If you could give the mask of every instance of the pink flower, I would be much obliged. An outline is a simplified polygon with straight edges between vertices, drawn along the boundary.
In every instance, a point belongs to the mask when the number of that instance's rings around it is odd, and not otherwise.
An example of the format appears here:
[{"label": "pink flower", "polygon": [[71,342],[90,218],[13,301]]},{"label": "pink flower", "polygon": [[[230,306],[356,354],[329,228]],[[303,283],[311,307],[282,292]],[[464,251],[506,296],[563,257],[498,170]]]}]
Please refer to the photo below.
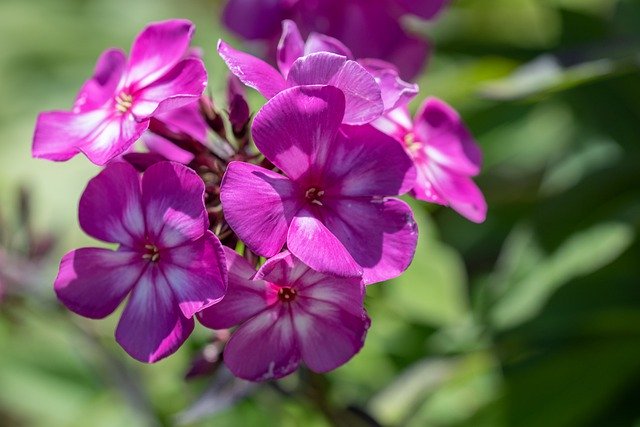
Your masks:
[{"label": "pink flower", "polygon": [[245,259],[225,246],[229,276],[229,290],[222,302],[199,313],[198,318],[205,326],[216,329],[228,328],[239,325],[224,349],[224,362],[234,375],[252,381],[261,381],[280,378],[291,373],[297,369],[301,361],[312,370],[320,373],[332,370],[347,362],[362,348],[370,321],[363,307],[363,287],[359,279],[328,276],[311,269],[289,253],[284,252],[268,260],[257,273]]},{"label": "pink flower", "polygon": [[221,40],[218,45],[218,51],[232,72],[245,84],[257,90],[267,98],[271,98],[281,91],[291,87],[320,84],[334,86],[343,91],[346,99],[346,109],[343,122],[352,125],[359,125],[371,122],[385,112],[406,104],[418,93],[417,85],[404,82],[393,65],[380,61],[364,60],[360,63],[355,61],[350,51],[338,40],[316,33],[311,34],[305,44],[296,25],[291,21],[284,21],[282,35],[278,48],[277,61],[280,72],[260,59],[234,49]]},{"label": "pink flower", "polygon": [[57,111],[41,113],[38,118],[34,135],[32,156],[57,161],[66,161],[82,151],[93,163],[102,165],[126,151],[148,127],[150,117],[171,109],[196,101],[205,88],[207,77],[202,61],[193,57],[185,59],[194,27],[188,20],[171,20],[152,24],[142,31],[132,45],[129,60],[121,49],[112,49],[105,51],[98,61],[93,77],[84,84],[71,112]]},{"label": "pink flower", "polygon": [[471,178],[480,172],[482,157],[481,151],[456,111],[441,100],[429,97],[424,103],[412,122],[407,108],[397,109],[374,122],[374,126],[397,139],[402,144],[413,159],[417,170],[417,179],[411,194],[418,199],[451,207],[469,220],[480,223],[486,219],[487,205],[482,193]]},{"label": "pink flower", "polygon": [[331,86],[302,86],[283,91],[268,102],[255,117],[252,130],[256,146],[284,175],[248,163],[231,162],[223,178],[221,190],[221,199],[226,221],[251,250],[265,257],[276,256],[286,242],[289,251],[307,265],[319,272],[341,276],[362,276],[366,284],[387,280],[402,273],[412,260],[417,240],[416,226],[410,207],[398,199],[385,197],[406,193],[415,183],[415,171],[411,160],[396,141],[370,126],[340,127],[345,110],[345,98],[341,90]]},{"label": "pink flower", "polygon": [[87,234],[104,241],[119,244],[118,249],[82,248],[64,255],[54,287],[59,299],[72,311],[82,316],[96,319],[108,316],[130,295],[116,330],[116,340],[135,359],[145,362],[155,362],[175,352],[190,334],[194,327],[193,314],[218,302],[226,292],[227,274],[222,245],[208,229],[208,219],[203,200],[204,183],[193,171],[177,163],[161,162],[150,167],[141,178],[133,167],[121,161],[110,165],[89,183],[80,201],[79,212],[80,225]]}]

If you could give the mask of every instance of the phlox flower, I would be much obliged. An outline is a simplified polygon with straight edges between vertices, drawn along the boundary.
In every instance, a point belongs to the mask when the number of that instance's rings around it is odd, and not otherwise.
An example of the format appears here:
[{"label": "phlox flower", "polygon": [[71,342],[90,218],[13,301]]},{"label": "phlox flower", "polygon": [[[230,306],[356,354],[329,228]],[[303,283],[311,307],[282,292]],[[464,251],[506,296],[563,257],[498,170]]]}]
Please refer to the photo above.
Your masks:
[{"label": "phlox flower", "polygon": [[341,126],[345,108],[345,98],[342,91],[332,86],[300,86],[283,91],[268,102],[255,117],[252,132],[256,146],[284,175],[247,163],[231,161],[223,178],[221,189],[221,200],[225,219],[241,240],[255,253],[267,257],[275,256],[285,244],[291,253],[316,271],[342,276],[362,276],[366,284],[387,280],[402,273],[412,260],[417,240],[417,230],[411,210],[407,204],[390,196],[402,194],[410,190],[416,179],[412,161],[396,141],[370,126]]},{"label": "phlox flower", "polygon": [[76,100],[72,112],[54,111],[42,113],[38,118],[34,135],[32,151],[32,156],[57,161],[66,161],[82,151],[94,164],[102,165],[127,150],[149,126],[150,117],[165,111],[196,101],[205,88],[207,77],[203,62],[189,54],[188,48],[194,29],[193,24],[185,20],[170,20],[152,24],[145,28],[133,42],[129,59],[121,49],[110,49],[104,52],[97,62],[93,77],[84,84]]},{"label": "phlox flower", "polygon": [[154,362],[175,352],[189,336],[194,326],[193,316],[197,312],[218,302],[225,295],[227,275],[223,249],[219,241],[208,229],[208,219],[203,200],[204,184],[194,172],[178,163],[161,162],[149,167],[141,178],[132,166],[122,161],[110,165],[90,181],[80,200],[79,222],[85,232],[95,238],[119,245],[118,249],[83,248],[72,251],[63,257],[54,287],[60,301],[72,311],[85,317],[97,319],[108,316],[129,296],[115,333],[116,339],[126,352],[139,361]]},{"label": "phlox flower", "polygon": [[236,50],[221,40],[218,45],[218,51],[232,72],[245,84],[257,90],[268,99],[288,88],[304,85],[325,84],[334,86],[343,91],[346,101],[346,109],[343,122],[352,125],[359,125],[371,122],[385,112],[406,104],[418,93],[418,86],[401,80],[394,66],[379,60],[371,60],[355,61],[351,51],[338,40],[314,32],[304,41],[295,23],[287,20],[283,22],[282,36],[278,45],[277,60],[279,71],[265,62],[251,55]]},{"label": "phlox flower", "polygon": [[423,104],[412,121],[407,108],[400,108],[375,121],[373,125],[398,140],[404,147],[416,164],[417,178],[410,194],[418,199],[450,207],[471,221],[481,223],[486,219],[487,204],[481,191],[471,178],[479,174],[482,162],[481,151],[456,111],[444,102],[436,98],[429,98]]},{"label": "phlox flower", "polygon": [[362,348],[370,321],[363,307],[364,287],[358,278],[342,278],[326,275],[312,270],[288,252],[284,252],[270,259],[256,272],[246,260],[235,252],[225,247],[229,276],[229,288],[226,296],[220,303],[204,310],[198,314],[200,322],[209,327],[216,329],[228,328],[239,325],[226,345],[223,356],[224,362],[234,375],[252,381],[261,381],[280,378],[294,372],[302,361],[309,369],[320,373],[332,370],[347,362]]}]

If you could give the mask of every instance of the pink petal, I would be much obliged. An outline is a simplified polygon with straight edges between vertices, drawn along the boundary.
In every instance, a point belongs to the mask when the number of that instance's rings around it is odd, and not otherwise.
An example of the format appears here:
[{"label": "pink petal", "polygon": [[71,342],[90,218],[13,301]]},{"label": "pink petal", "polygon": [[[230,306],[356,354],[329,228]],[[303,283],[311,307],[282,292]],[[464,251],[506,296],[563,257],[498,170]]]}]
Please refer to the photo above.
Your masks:
[{"label": "pink petal", "polygon": [[289,251],[314,270],[324,273],[344,277],[357,277],[362,275],[363,270],[350,253],[345,246],[345,242],[336,237],[315,215],[304,207],[293,219],[288,232],[287,243]]},{"label": "pink petal", "polygon": [[224,297],[227,287],[227,270],[224,253],[219,240],[212,232],[207,231],[204,236],[197,240],[172,249],[165,255],[161,254],[160,267],[165,278],[172,290],[184,317],[190,318],[196,313],[219,302]]},{"label": "pink petal", "polygon": [[334,143],[330,145],[329,153],[324,172],[324,189],[328,197],[333,195],[348,196],[380,196],[404,194],[414,186],[416,178],[416,174],[413,162],[399,142],[369,125],[352,127],[344,126],[342,130],[347,137],[341,136],[335,139]]},{"label": "pink petal", "polygon": [[161,159],[164,159],[184,164],[188,164],[195,158],[194,154],[179,147],[172,142],[159,135],[149,132],[142,135],[142,140],[151,153],[159,154]]},{"label": "pink petal", "polygon": [[296,180],[308,173],[311,167],[323,167],[328,154],[328,147],[336,137],[344,112],[344,95],[339,89],[329,86],[316,86],[312,87],[297,87],[289,89],[279,94],[267,103],[257,114],[252,127],[252,133],[256,146],[269,160],[292,179]]},{"label": "pink petal", "polygon": [[48,112],[40,114],[37,121],[33,140],[32,153],[33,157],[59,161],[65,161],[82,151],[94,164],[103,165],[110,160],[126,151],[140,136],[148,127],[148,121],[136,122],[130,114],[119,114],[107,108],[77,114],[69,112]]},{"label": "pink petal", "polygon": [[154,23],[148,26],[138,35],[132,46],[129,60],[126,86],[131,87],[134,91],[148,85],[161,77],[175,66],[184,56],[189,46],[195,27],[191,22],[186,20],[175,19]]},{"label": "pink petal", "polygon": [[300,207],[295,186],[288,178],[252,164],[240,162],[231,162],[226,170],[221,187],[221,200],[225,215],[225,219],[240,238],[253,251],[265,257],[271,257],[280,251],[285,242],[289,223]]},{"label": "pink petal", "polygon": [[156,112],[153,118],[162,122],[172,132],[181,134],[185,134],[197,141],[204,142],[207,140],[208,127],[202,115],[199,102],[193,101],[182,107],[165,111]]},{"label": "pink petal", "polygon": [[204,203],[204,184],[201,178],[192,170],[180,164],[171,162],[161,162],[153,165],[144,173],[142,180],[142,203],[144,207],[147,232],[152,244],[162,248],[174,247],[199,238],[204,234],[208,227],[209,222]]},{"label": "pink petal", "polygon": [[370,200],[363,198],[351,198],[347,199],[326,199],[323,221],[327,228],[345,247],[364,271],[362,278],[365,284],[370,284],[387,280],[398,276],[407,269],[413,258],[417,242],[418,233],[411,209],[407,204],[399,200],[391,198],[386,200]]},{"label": "pink petal", "polygon": [[64,305],[72,311],[82,316],[97,319],[106,317],[117,308],[141,276],[144,268],[143,260],[138,253],[127,251],[114,251],[106,249],[90,248],[83,248],[68,253],[62,259],[58,275],[54,283],[55,292]]},{"label": "pink petal", "polygon": [[404,139],[413,129],[413,121],[410,115],[408,108],[405,106],[390,111],[385,114],[370,124],[375,127],[375,128],[392,137],[399,141],[404,147],[405,145]]},{"label": "pink petal", "polygon": [[437,16],[448,2],[448,0],[394,0],[408,12],[424,19],[431,19]]},{"label": "pink petal", "polygon": [[264,381],[284,377],[297,369],[300,359],[300,353],[295,339],[294,332],[289,315],[288,307],[279,305],[255,316],[240,326],[231,337],[224,350],[224,360],[226,365],[235,376],[252,381]]},{"label": "pink petal", "polygon": [[121,49],[109,49],[102,54],[98,60],[92,78],[86,81],[79,93],[74,104],[74,112],[76,113],[89,111],[101,107],[106,103],[113,100],[120,82],[122,78],[126,62],[126,55]]},{"label": "pink petal", "polygon": [[267,284],[262,280],[252,280],[256,272],[247,260],[229,248],[224,247],[229,275],[229,282],[226,295],[221,302],[198,313],[198,318],[204,326],[214,329],[223,329],[235,326],[249,319],[267,308],[266,289]]},{"label": "pink petal", "polygon": [[190,335],[194,326],[193,318],[185,318],[182,314],[174,297],[170,287],[156,266],[150,265],[147,270],[133,290],[118,324],[115,335],[117,341],[129,355],[142,362],[153,363],[174,353]]},{"label": "pink petal", "polygon": [[[313,281],[320,277],[325,278],[330,277],[312,270],[306,265],[288,251],[284,251],[268,259],[260,268],[253,278],[256,280],[265,280],[272,283],[293,286],[297,288]],[[313,277],[310,279],[303,278],[309,275]],[[348,280],[359,280],[357,279],[345,279]],[[341,280],[345,280],[343,277]]]},{"label": "pink petal", "polygon": [[409,83],[401,79],[396,68],[391,64],[381,60],[373,59],[367,59],[358,61],[375,79],[379,85],[384,105],[384,111],[387,112],[406,105],[418,94],[419,88],[417,84],[413,83]]},{"label": "pink petal", "polygon": [[277,61],[279,69],[283,76],[286,78],[294,61],[304,54],[305,45],[297,26],[293,21],[289,20],[282,21],[282,34],[277,49]]},{"label": "pink petal", "polygon": [[219,39],[218,46],[218,52],[229,68],[231,72],[235,75],[246,85],[255,89],[267,98],[271,98],[288,87],[287,83],[277,70],[265,62],[251,55],[234,49],[223,41]]},{"label": "pink petal", "polygon": [[308,55],[296,60],[290,70],[287,80],[290,86],[303,85],[332,85],[342,90],[346,99],[345,114],[342,121],[347,124],[359,125],[367,123],[379,117],[383,111],[383,103],[380,90],[372,75],[356,62],[332,53],[321,52]]},{"label": "pink petal", "polygon": [[185,59],[168,71],[165,75],[132,94],[133,100],[132,112],[139,120],[150,117],[156,113],[182,107],[194,102],[202,95],[207,83],[207,74],[202,61],[198,59]]},{"label": "pink petal", "polygon": [[339,40],[335,38],[327,36],[323,34],[312,32],[309,36],[304,47],[304,54],[306,55],[319,52],[329,52],[344,56],[348,59],[354,59],[353,55],[349,49]]},{"label": "pink petal", "polygon": [[226,27],[242,37],[250,40],[270,38],[278,33],[281,21],[287,16],[289,7],[287,3],[280,0],[230,0],[225,7],[222,19]]},{"label": "pink petal", "polygon": [[145,222],[141,203],[140,182],[138,174],[132,166],[123,162],[109,164],[99,175],[90,180],[79,202],[79,222],[83,230],[92,237],[109,242],[118,243],[131,248],[135,247],[145,238]]},{"label": "pink petal", "polygon": [[414,127],[416,139],[425,144],[426,156],[430,159],[458,173],[466,175],[475,175],[479,173],[482,161],[481,151],[464,125],[458,113],[446,103],[436,98],[429,98],[425,102],[416,116]]}]

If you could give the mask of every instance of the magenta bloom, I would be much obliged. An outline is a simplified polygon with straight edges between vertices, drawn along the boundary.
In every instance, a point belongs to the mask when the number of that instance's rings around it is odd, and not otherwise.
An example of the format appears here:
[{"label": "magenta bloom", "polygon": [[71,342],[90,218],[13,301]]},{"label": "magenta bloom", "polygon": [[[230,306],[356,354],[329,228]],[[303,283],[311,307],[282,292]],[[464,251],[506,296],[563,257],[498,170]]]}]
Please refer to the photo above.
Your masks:
[{"label": "magenta bloom", "polygon": [[396,141],[370,126],[340,127],[345,109],[345,98],[342,91],[331,86],[302,86],[283,91],[267,103],[256,116],[252,130],[255,144],[266,157],[283,172],[284,176],[251,164],[239,162],[230,163],[222,182],[221,200],[227,222],[252,251],[266,257],[276,256],[286,242],[290,252],[311,268],[322,273],[343,276],[362,276],[366,284],[387,280],[402,273],[412,260],[417,240],[417,231],[411,210],[404,202],[387,196],[403,194],[411,189],[415,181],[415,171],[411,160]]},{"label": "magenta bloom", "polygon": [[254,0],[230,0],[224,11],[223,20],[226,26],[242,37],[252,40],[258,39],[271,40],[278,36],[280,22],[284,19],[293,19],[302,29],[304,34],[315,32],[327,34],[340,40],[353,51],[358,58],[378,58],[394,64],[400,69],[403,77],[409,79],[415,77],[425,63],[429,50],[429,45],[425,40],[407,33],[400,22],[405,15],[413,15],[423,19],[434,19],[446,4],[447,0]]},{"label": "magenta bloom", "polygon": [[278,48],[277,61],[280,72],[262,60],[234,49],[221,40],[218,45],[218,51],[232,72],[245,84],[257,90],[268,99],[285,89],[298,86],[319,84],[335,86],[343,91],[346,101],[346,109],[343,122],[352,125],[359,125],[371,122],[385,112],[406,104],[418,93],[417,85],[407,83],[401,80],[396,69],[390,64],[381,61],[363,60],[361,64],[355,61],[351,52],[338,40],[316,33],[311,34],[305,44],[296,25],[291,21],[284,21],[282,35]]},{"label": "magenta bloom", "polygon": [[59,299],[71,310],[82,316],[96,319],[105,317],[112,313],[130,293],[129,298],[116,330],[116,340],[135,359],[145,362],[155,362],[175,352],[190,334],[194,327],[193,314],[218,302],[226,292],[227,274],[223,249],[217,238],[208,229],[208,219],[203,200],[205,184],[193,171],[177,163],[161,162],[150,167],[141,178],[133,167],[122,161],[110,165],[90,181],[80,201],[79,212],[80,225],[87,234],[104,241],[119,244],[119,249],[82,248],[64,255],[54,287]]},{"label": "magenta bloom", "polygon": [[93,77],[84,84],[71,112],[57,111],[41,113],[38,118],[34,135],[32,156],[57,161],[66,161],[82,151],[94,164],[103,165],[129,148],[148,127],[150,117],[160,113],[195,101],[202,93],[208,80],[202,60],[192,57],[185,59],[194,27],[188,20],[170,20],[149,25],[138,36],[132,46],[129,60],[121,49],[112,49],[105,51],[98,61]]},{"label": "magenta bloom", "polygon": [[289,253],[284,252],[268,260],[257,273],[245,259],[230,249],[225,248],[229,273],[229,290],[222,302],[199,313],[198,318],[207,328],[222,329],[240,325],[232,335],[224,350],[224,361],[233,374],[241,378],[253,381],[261,381],[280,378],[291,373],[297,369],[301,361],[312,370],[320,373],[332,370],[347,362],[362,348],[370,321],[363,307],[364,288],[359,279],[328,276],[311,269]]},{"label": "magenta bloom", "polygon": [[455,110],[439,99],[429,97],[422,106],[413,122],[406,108],[397,109],[374,122],[374,126],[397,139],[406,149],[415,162],[417,173],[417,179],[411,194],[418,199],[451,207],[469,220],[479,223],[486,219],[487,205],[482,193],[471,178],[480,172],[482,161],[482,154],[470,133]]}]

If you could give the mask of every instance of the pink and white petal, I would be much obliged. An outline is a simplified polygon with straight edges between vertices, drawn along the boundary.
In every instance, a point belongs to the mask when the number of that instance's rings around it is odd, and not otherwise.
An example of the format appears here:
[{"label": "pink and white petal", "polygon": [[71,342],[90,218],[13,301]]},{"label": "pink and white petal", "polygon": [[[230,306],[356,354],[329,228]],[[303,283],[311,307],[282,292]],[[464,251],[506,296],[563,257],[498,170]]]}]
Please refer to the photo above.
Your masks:
[{"label": "pink and white petal", "polygon": [[174,353],[181,346],[191,333],[194,327],[194,320],[183,316],[173,295],[171,288],[156,266],[151,265],[142,276],[132,292],[115,332],[116,340],[130,356],[141,362],[153,363]]},{"label": "pink and white petal", "polygon": [[332,141],[336,138],[344,113],[345,99],[342,91],[332,86],[302,86],[288,89],[274,97],[257,113],[252,126],[252,133],[256,146],[268,159],[294,181],[324,167]]},{"label": "pink and white petal", "polygon": [[70,310],[82,316],[95,319],[104,318],[113,312],[120,304],[132,288],[137,282],[145,268],[142,257],[138,253],[127,251],[114,251],[106,249],[92,248],[82,248],[66,254],[62,259],[59,271],[54,283],[54,289],[60,301]]},{"label": "pink and white petal", "polygon": [[377,200],[362,198],[339,199],[333,198],[324,200],[324,210],[323,221],[326,226],[346,248],[363,270],[362,280],[366,285],[391,279],[398,276],[407,269],[413,258],[417,244],[418,230],[410,207],[405,203],[397,199]]},{"label": "pink and white petal", "polygon": [[298,190],[293,183],[286,177],[258,166],[242,162],[231,162],[228,166],[222,181],[220,196],[225,215],[225,219],[241,240],[253,251],[262,256],[271,257],[280,251],[285,242],[290,221],[299,209],[301,204],[299,200]]},{"label": "pink and white petal", "polygon": [[198,59],[184,59],[159,79],[133,93],[133,104],[131,112],[135,115],[138,120],[148,118],[155,114],[179,108],[197,101],[204,91],[207,83],[207,74],[202,61]]},{"label": "pink and white petal", "polygon": [[212,232],[207,231],[204,236],[197,240],[168,250],[166,254],[161,252],[159,266],[167,282],[172,290],[184,317],[190,318],[196,313],[221,301],[225,295],[227,287],[227,268],[224,254],[221,243]]},{"label": "pink and white petal", "polygon": [[302,284],[307,282],[303,278],[310,274],[314,273],[322,277],[328,277],[311,269],[288,251],[284,251],[270,258],[263,264],[255,275],[254,280],[263,280],[283,286],[290,286],[298,289]]},{"label": "pink and white petal", "polygon": [[101,107],[107,103],[113,101],[120,83],[122,79],[126,63],[126,54],[120,49],[109,49],[104,52],[98,60],[92,78],[87,80],[81,89],[74,104],[74,113],[86,112]]},{"label": "pink and white petal", "polygon": [[460,214],[471,221],[478,223],[482,223],[486,219],[487,209],[487,203],[481,191],[471,178],[463,175],[460,175],[443,167],[440,167],[432,162],[424,172],[428,181],[432,184],[433,188],[441,198],[445,200],[448,205]]},{"label": "pink and white petal", "polygon": [[309,36],[304,46],[304,55],[320,52],[329,52],[344,56],[348,59],[354,59],[353,55],[349,48],[343,44],[340,40],[320,33],[312,32]]},{"label": "pink and white petal", "polygon": [[274,96],[288,87],[287,83],[280,73],[270,65],[263,61],[249,54],[234,49],[223,41],[219,39],[218,46],[218,52],[227,65],[231,72],[235,75],[246,85],[255,89],[268,99]]},{"label": "pink and white petal", "polygon": [[139,121],[135,120],[131,114],[116,114],[105,119],[95,131],[86,138],[78,143],[79,150],[92,162],[101,166],[106,164],[116,157],[126,152],[141,136],[149,127],[149,120]]},{"label": "pink and white petal", "polygon": [[[298,283],[300,299],[305,301],[310,300],[310,304],[317,300],[337,306],[341,310],[349,313],[355,316],[361,316],[363,312],[364,288],[363,284],[360,278],[345,278],[326,275],[315,271],[309,268],[306,273],[300,277]],[[298,263],[302,264],[299,260]]]},{"label": "pink and white petal", "polygon": [[360,313],[354,315],[335,304],[319,300],[306,300],[301,299],[294,307],[292,316],[297,340],[300,344],[301,353],[303,362],[314,372],[322,373],[335,369],[348,361],[362,348],[370,322],[362,306],[362,302],[360,298]]},{"label": "pink and white petal", "polygon": [[415,185],[410,193],[413,198],[424,201],[445,206],[448,206],[448,202],[441,196],[435,188],[432,182],[432,175],[429,170],[428,162],[424,162],[416,163],[417,176]]},{"label": "pink and white petal", "polygon": [[436,98],[428,98],[417,113],[414,126],[416,139],[424,144],[425,155],[430,159],[460,174],[467,175],[475,175],[479,173],[482,162],[482,153],[456,111],[446,103]]},{"label": "pink and white petal", "polygon": [[406,105],[419,93],[419,88],[417,84],[413,83],[409,83],[401,79],[397,70],[394,65],[378,59],[365,59],[358,61],[375,79],[380,88],[384,106],[385,113]]},{"label": "pink and white petal", "polygon": [[264,381],[283,377],[298,369],[300,358],[300,352],[296,341],[288,306],[278,305],[258,314],[241,325],[232,335],[224,350],[224,362],[235,376],[252,381]]},{"label": "pink and white petal", "polygon": [[161,77],[175,66],[184,56],[188,49],[195,27],[189,20],[174,19],[150,24],[138,35],[132,46],[127,71],[127,79],[126,86],[135,91],[150,84]]},{"label": "pink and white petal", "polygon": [[403,106],[388,112],[371,123],[375,128],[399,141],[405,147],[405,138],[413,129],[413,122],[408,109],[407,106]]},{"label": "pink and white petal", "polygon": [[153,244],[161,248],[169,248],[178,246],[201,237],[208,228],[209,222],[204,202],[204,184],[202,180],[194,171],[183,165],[173,162],[161,162],[155,164],[147,169],[142,178],[142,203],[145,215],[147,234]]},{"label": "pink and white petal", "polygon": [[345,277],[359,277],[363,274],[363,270],[346,247],[345,242],[340,240],[308,209],[302,208],[293,219],[288,232],[287,241],[288,249],[304,263],[313,269],[322,273]]},{"label": "pink and white petal", "polygon": [[197,141],[204,142],[207,140],[208,127],[200,111],[200,104],[196,99],[184,106],[172,110],[156,112],[153,118],[160,121],[169,128],[170,131],[181,134],[186,134]]},{"label": "pink and white petal", "polygon": [[342,121],[346,124],[359,125],[371,122],[382,114],[384,105],[382,99],[380,89],[373,76],[355,61],[348,60],[343,56],[325,52],[320,52],[307,55],[296,60],[291,68],[287,80],[290,86],[313,85],[333,85],[343,92],[346,100],[344,117]]},{"label": "pink and white petal", "polygon": [[395,0],[400,5],[409,13],[425,19],[431,19],[437,16],[448,2],[448,0]]},{"label": "pink and white petal", "polygon": [[118,243],[130,248],[137,247],[145,238],[145,221],[141,202],[140,181],[137,171],[129,164],[121,162],[111,164],[89,182],[81,197],[79,204],[79,224],[85,232],[94,238],[109,242]]},{"label": "pink and white petal", "polygon": [[326,197],[339,196],[382,196],[403,194],[407,192],[415,185],[416,173],[413,161],[398,141],[371,126],[365,126],[343,126],[341,135],[336,138],[330,146],[329,155],[323,175],[323,188],[326,193]]},{"label": "pink and white petal", "polygon": [[304,55],[305,44],[296,24],[290,20],[284,20],[282,23],[282,34],[277,47],[277,59],[278,67],[283,76],[286,78],[292,65],[296,59]]},{"label": "pink and white petal", "polygon": [[149,132],[143,133],[142,140],[151,153],[159,154],[162,159],[173,161],[183,164],[188,164],[195,158],[194,154],[179,147],[167,139],[159,135]]},{"label": "pink and white petal", "polygon": [[224,247],[229,275],[227,293],[221,302],[198,313],[197,317],[204,326],[214,329],[223,329],[235,326],[247,320],[268,308],[267,293],[267,284],[262,280],[254,280],[255,270],[247,260],[229,248]]}]

